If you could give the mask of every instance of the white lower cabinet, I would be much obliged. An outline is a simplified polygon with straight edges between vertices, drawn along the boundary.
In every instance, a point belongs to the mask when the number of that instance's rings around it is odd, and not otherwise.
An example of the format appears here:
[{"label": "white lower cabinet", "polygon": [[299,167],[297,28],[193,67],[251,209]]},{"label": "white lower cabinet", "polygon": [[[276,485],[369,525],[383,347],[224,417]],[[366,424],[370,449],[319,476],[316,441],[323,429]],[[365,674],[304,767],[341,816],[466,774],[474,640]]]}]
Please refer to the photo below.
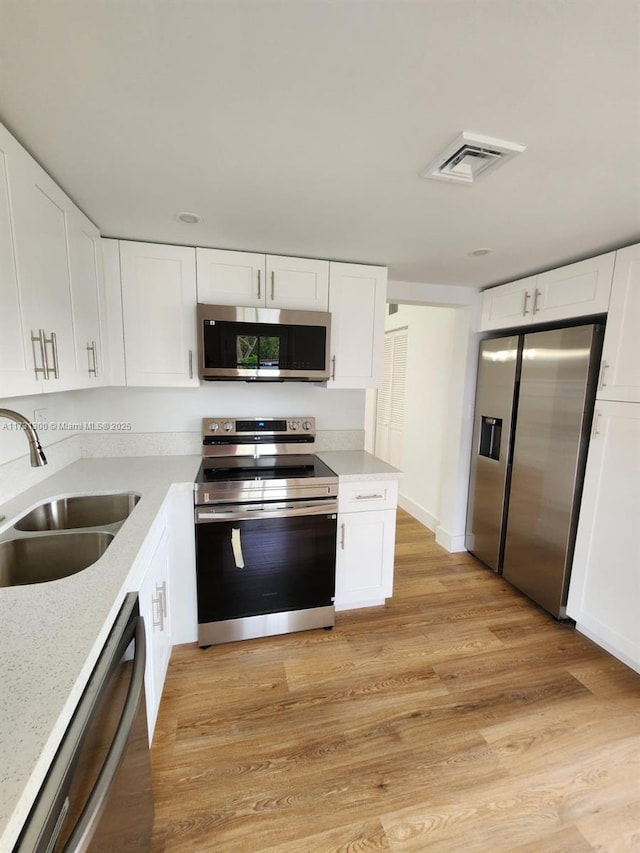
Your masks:
[{"label": "white lower cabinet", "polygon": [[386,598],[392,596],[393,584],[397,492],[397,481],[363,481],[340,484],[338,501],[339,505],[336,562],[336,583],[335,604],[337,611],[384,604]]},{"label": "white lower cabinet", "polygon": [[170,599],[170,555],[168,531],[165,526],[151,554],[139,591],[140,612],[144,619],[147,650],[147,663],[145,675],[146,703],[150,745],[152,740],[168,664],[171,655],[172,641]]},{"label": "white lower cabinet", "polygon": [[638,528],[640,520],[640,404],[597,400],[585,478],[567,607],[567,614],[576,621],[577,628],[620,659],[640,672],[640,567],[638,539]]}]

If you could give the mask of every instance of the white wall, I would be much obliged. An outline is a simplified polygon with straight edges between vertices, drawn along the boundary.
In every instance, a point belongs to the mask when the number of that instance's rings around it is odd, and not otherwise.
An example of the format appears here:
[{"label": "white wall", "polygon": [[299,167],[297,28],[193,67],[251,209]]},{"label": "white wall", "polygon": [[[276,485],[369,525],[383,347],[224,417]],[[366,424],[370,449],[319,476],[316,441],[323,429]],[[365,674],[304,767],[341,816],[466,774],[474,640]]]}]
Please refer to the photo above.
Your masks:
[{"label": "white wall", "polygon": [[[387,300],[401,306],[398,314],[390,316],[395,325],[402,310],[418,326],[418,337],[428,339],[413,347],[419,363],[412,365],[412,387],[407,386],[405,418],[409,425],[405,445],[405,474],[400,484],[400,504],[436,532],[436,541],[450,551],[463,551],[477,360],[477,319],[480,301],[479,293],[468,288],[389,281]],[[413,334],[409,329],[409,346],[411,352]],[[416,376],[430,380],[416,381]]]},{"label": "white wall", "polygon": [[398,312],[386,318],[386,331],[403,328],[408,328],[408,344],[405,392],[405,419],[401,468],[405,472],[400,485],[401,505],[433,531],[437,528],[440,518],[440,497],[443,474],[443,461],[448,423],[449,400],[454,353],[453,335],[456,310],[451,308],[440,308],[399,305]]}]

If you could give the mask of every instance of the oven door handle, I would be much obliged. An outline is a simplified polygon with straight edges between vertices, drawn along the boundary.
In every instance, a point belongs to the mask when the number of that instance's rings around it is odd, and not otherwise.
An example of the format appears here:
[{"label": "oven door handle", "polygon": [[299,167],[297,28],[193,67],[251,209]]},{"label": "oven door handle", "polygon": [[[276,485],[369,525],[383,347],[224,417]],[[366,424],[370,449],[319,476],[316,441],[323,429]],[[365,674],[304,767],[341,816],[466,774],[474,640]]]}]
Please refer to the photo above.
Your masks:
[{"label": "oven door handle", "polygon": [[324,499],[316,501],[276,502],[271,503],[210,507],[196,507],[195,519],[197,523],[221,522],[262,518],[277,518],[301,516],[323,515],[337,513],[337,501]]}]

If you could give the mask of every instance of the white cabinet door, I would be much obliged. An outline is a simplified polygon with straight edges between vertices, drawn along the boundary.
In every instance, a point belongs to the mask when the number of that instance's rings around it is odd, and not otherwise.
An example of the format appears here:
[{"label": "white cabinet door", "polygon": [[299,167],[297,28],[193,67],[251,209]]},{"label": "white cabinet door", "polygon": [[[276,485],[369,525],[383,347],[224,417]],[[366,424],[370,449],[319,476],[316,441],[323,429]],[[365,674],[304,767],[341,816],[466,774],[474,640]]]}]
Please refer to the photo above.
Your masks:
[{"label": "white cabinet door", "polygon": [[293,310],[314,310],[327,312],[328,308],[329,276],[329,262],[322,260],[266,255],[266,273],[265,306],[269,307]]},{"label": "white cabinet door", "polygon": [[336,586],[335,605],[338,610],[383,604],[386,598],[392,596],[395,535],[395,509],[373,511],[338,513],[338,533],[336,565]]},{"label": "white cabinet door", "polygon": [[329,309],[331,313],[331,377],[326,386],[330,388],[371,388],[379,386],[382,378],[384,323],[384,316],[386,300],[387,270],[381,267],[330,262],[330,275]]},{"label": "white cabinet door", "polygon": [[615,269],[604,341],[603,356],[598,397],[602,399],[640,402],[640,243],[620,250],[616,254]]},{"label": "white cabinet door", "polygon": [[608,310],[614,266],[615,251],[540,274],[537,277],[533,301],[531,308],[531,319],[532,323],[547,322],[604,313]]},{"label": "white cabinet door", "polygon": [[9,186],[14,229],[17,270],[24,330],[35,337],[39,336],[41,342],[35,345],[40,362],[44,352],[45,369],[43,391],[60,391],[76,387],[76,358],[72,316],[72,303],[68,246],[68,215],[72,205],[69,199],[39,166],[24,151],[24,156],[15,156],[9,164]]},{"label": "white cabinet door", "polygon": [[172,646],[171,622],[169,602],[169,547],[167,530],[164,529],[150,559],[145,575],[139,590],[140,611],[144,619],[147,650],[147,663],[145,673],[145,688],[149,734],[149,743],[151,744]]},{"label": "white cabinet door", "polygon": [[73,211],[69,218],[69,240],[73,305],[73,319],[76,351],[77,387],[95,387],[107,384],[106,342],[107,343],[104,300],[104,281],[102,259],[102,250],[99,231],[80,211]]},{"label": "white cabinet door", "polygon": [[198,302],[202,303],[254,307],[270,307],[294,310],[328,310],[328,289],[329,267],[328,261],[222,250],[197,248],[197,260]]},{"label": "white cabinet door", "polygon": [[195,248],[121,241],[120,250],[126,377],[128,386],[197,386],[196,353],[196,295]]},{"label": "white cabinet door", "polygon": [[173,643],[177,644],[197,642],[198,636],[198,627],[196,583],[193,484],[173,485],[167,512],[167,522],[169,530],[169,547],[171,574],[171,620]]},{"label": "white cabinet door", "polygon": [[482,305],[479,331],[488,331],[525,325],[531,322],[532,308],[536,282],[536,276],[531,276],[513,282],[486,290],[482,294]]},{"label": "white cabinet door", "polygon": [[608,308],[616,252],[612,252],[489,289],[482,294],[482,309],[479,331],[486,331],[530,325],[606,313]]},{"label": "white cabinet door", "polygon": [[567,607],[567,613],[576,621],[578,629],[640,672],[640,570],[638,536],[640,517],[640,404],[597,401],[587,464]]},{"label": "white cabinet door", "polygon": [[9,184],[9,167],[21,153],[16,142],[0,127],[0,398],[40,393],[42,389],[42,374],[36,373],[34,368],[42,365],[34,360],[35,355],[30,338],[30,332],[23,318],[23,307],[17,272],[13,215],[10,203]]},{"label": "white cabinet door", "polygon": [[108,354],[107,366],[108,370],[107,384],[111,386],[125,386],[126,382],[122,295],[119,240],[102,238],[101,243],[104,282],[105,330],[105,348]]},{"label": "white cabinet door", "polygon": [[265,306],[266,271],[264,254],[197,248],[196,252],[197,272],[197,301],[207,304],[260,307]]}]

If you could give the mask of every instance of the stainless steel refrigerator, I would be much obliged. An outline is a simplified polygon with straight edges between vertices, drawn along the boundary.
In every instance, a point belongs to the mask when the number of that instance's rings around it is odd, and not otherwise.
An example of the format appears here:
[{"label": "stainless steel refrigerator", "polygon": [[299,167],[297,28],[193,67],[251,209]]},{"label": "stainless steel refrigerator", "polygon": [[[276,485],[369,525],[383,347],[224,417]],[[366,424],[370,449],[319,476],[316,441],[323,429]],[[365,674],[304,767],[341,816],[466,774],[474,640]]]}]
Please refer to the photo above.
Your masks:
[{"label": "stainless steel refrigerator", "polygon": [[596,323],[487,339],[481,342],[477,385],[466,538],[468,550],[560,620],[566,616],[565,609],[602,344],[604,326]]}]

